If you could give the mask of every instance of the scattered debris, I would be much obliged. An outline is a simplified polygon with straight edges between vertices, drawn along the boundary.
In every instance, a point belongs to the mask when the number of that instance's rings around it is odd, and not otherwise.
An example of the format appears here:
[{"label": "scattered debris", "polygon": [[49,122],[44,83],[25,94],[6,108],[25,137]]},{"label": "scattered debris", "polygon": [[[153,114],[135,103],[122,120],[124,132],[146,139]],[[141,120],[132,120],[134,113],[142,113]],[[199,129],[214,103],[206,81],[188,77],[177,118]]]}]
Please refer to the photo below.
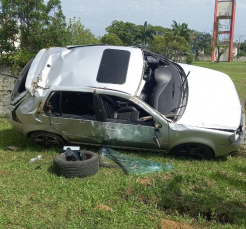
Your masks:
[{"label": "scattered debris", "polygon": [[163,163],[154,162],[149,160],[139,159],[124,155],[110,148],[106,147],[101,147],[100,149],[100,153],[103,157],[107,157],[119,165],[123,170],[125,174],[137,174],[135,175],[146,174],[156,172],[161,172],[171,170],[174,168],[172,165]]},{"label": "scattered debris", "polygon": [[43,156],[39,155],[37,157],[30,159],[29,163],[31,163],[41,159],[41,157]]},{"label": "scattered debris", "polygon": [[19,150],[19,148],[15,146],[8,146],[6,149],[6,150],[17,151]]}]

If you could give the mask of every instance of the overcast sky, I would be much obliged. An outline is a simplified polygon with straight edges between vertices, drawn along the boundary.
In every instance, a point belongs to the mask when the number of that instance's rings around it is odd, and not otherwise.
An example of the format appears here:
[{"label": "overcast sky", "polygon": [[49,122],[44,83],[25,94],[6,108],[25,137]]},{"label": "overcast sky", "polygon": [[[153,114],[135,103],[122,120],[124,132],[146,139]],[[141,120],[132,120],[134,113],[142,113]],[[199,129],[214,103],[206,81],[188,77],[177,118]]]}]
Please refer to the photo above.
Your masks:
[{"label": "overcast sky", "polygon": [[[170,29],[173,19],[179,23],[188,23],[188,28],[197,30],[201,32],[212,32],[213,28],[214,10],[215,0],[61,0],[63,12],[67,20],[74,17],[81,18],[82,24],[89,29],[97,36],[101,36],[106,33],[105,28],[111,24],[113,20],[119,20],[135,23],[133,24],[143,25],[145,21],[153,25],[159,25]],[[235,40],[246,40],[246,0],[237,0],[235,30]]]}]

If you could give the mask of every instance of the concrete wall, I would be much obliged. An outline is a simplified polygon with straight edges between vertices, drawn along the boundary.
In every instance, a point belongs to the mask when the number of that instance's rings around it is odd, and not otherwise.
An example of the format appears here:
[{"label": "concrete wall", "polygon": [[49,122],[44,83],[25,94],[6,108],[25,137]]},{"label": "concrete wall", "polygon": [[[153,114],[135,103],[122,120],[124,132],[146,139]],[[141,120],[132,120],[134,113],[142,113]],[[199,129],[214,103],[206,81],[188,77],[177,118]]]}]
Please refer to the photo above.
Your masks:
[{"label": "concrete wall", "polygon": [[[9,114],[8,105],[9,99],[14,86],[15,79],[4,76],[0,74],[0,117],[6,116]],[[11,67],[5,66],[0,66],[0,73],[11,75],[13,75],[13,73],[11,69]]]}]

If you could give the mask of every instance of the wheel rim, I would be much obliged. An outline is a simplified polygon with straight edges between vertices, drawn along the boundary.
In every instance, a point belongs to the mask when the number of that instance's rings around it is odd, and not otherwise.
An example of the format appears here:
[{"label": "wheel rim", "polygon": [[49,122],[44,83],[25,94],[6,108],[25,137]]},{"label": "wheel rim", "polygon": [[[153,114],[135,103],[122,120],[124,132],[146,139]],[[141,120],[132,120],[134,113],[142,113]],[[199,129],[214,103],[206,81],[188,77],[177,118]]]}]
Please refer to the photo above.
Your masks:
[{"label": "wheel rim", "polygon": [[34,144],[40,147],[47,148],[52,147],[50,146],[54,146],[56,147],[61,145],[60,141],[54,136],[46,135],[47,134],[43,134],[36,136],[35,139],[33,139]]}]

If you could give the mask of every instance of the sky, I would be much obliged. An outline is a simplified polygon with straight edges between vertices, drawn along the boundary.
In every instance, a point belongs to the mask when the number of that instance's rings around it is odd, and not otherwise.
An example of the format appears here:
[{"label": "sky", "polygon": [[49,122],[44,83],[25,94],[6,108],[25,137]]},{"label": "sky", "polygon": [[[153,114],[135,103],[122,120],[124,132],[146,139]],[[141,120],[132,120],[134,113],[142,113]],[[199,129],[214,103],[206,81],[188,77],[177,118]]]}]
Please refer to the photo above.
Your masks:
[{"label": "sky", "polygon": [[[170,29],[174,19],[178,23],[187,23],[189,29],[194,29],[199,31],[212,33],[213,27],[214,14],[215,0],[61,0],[63,12],[67,20],[74,17],[81,18],[82,24],[97,36],[101,36],[106,33],[105,28],[110,25],[114,20],[131,22],[138,25],[143,25],[145,21],[152,25],[159,25]],[[246,20],[246,0],[237,0],[236,15],[234,37],[234,41],[239,40],[241,41],[246,40],[246,28],[245,24]]]}]

